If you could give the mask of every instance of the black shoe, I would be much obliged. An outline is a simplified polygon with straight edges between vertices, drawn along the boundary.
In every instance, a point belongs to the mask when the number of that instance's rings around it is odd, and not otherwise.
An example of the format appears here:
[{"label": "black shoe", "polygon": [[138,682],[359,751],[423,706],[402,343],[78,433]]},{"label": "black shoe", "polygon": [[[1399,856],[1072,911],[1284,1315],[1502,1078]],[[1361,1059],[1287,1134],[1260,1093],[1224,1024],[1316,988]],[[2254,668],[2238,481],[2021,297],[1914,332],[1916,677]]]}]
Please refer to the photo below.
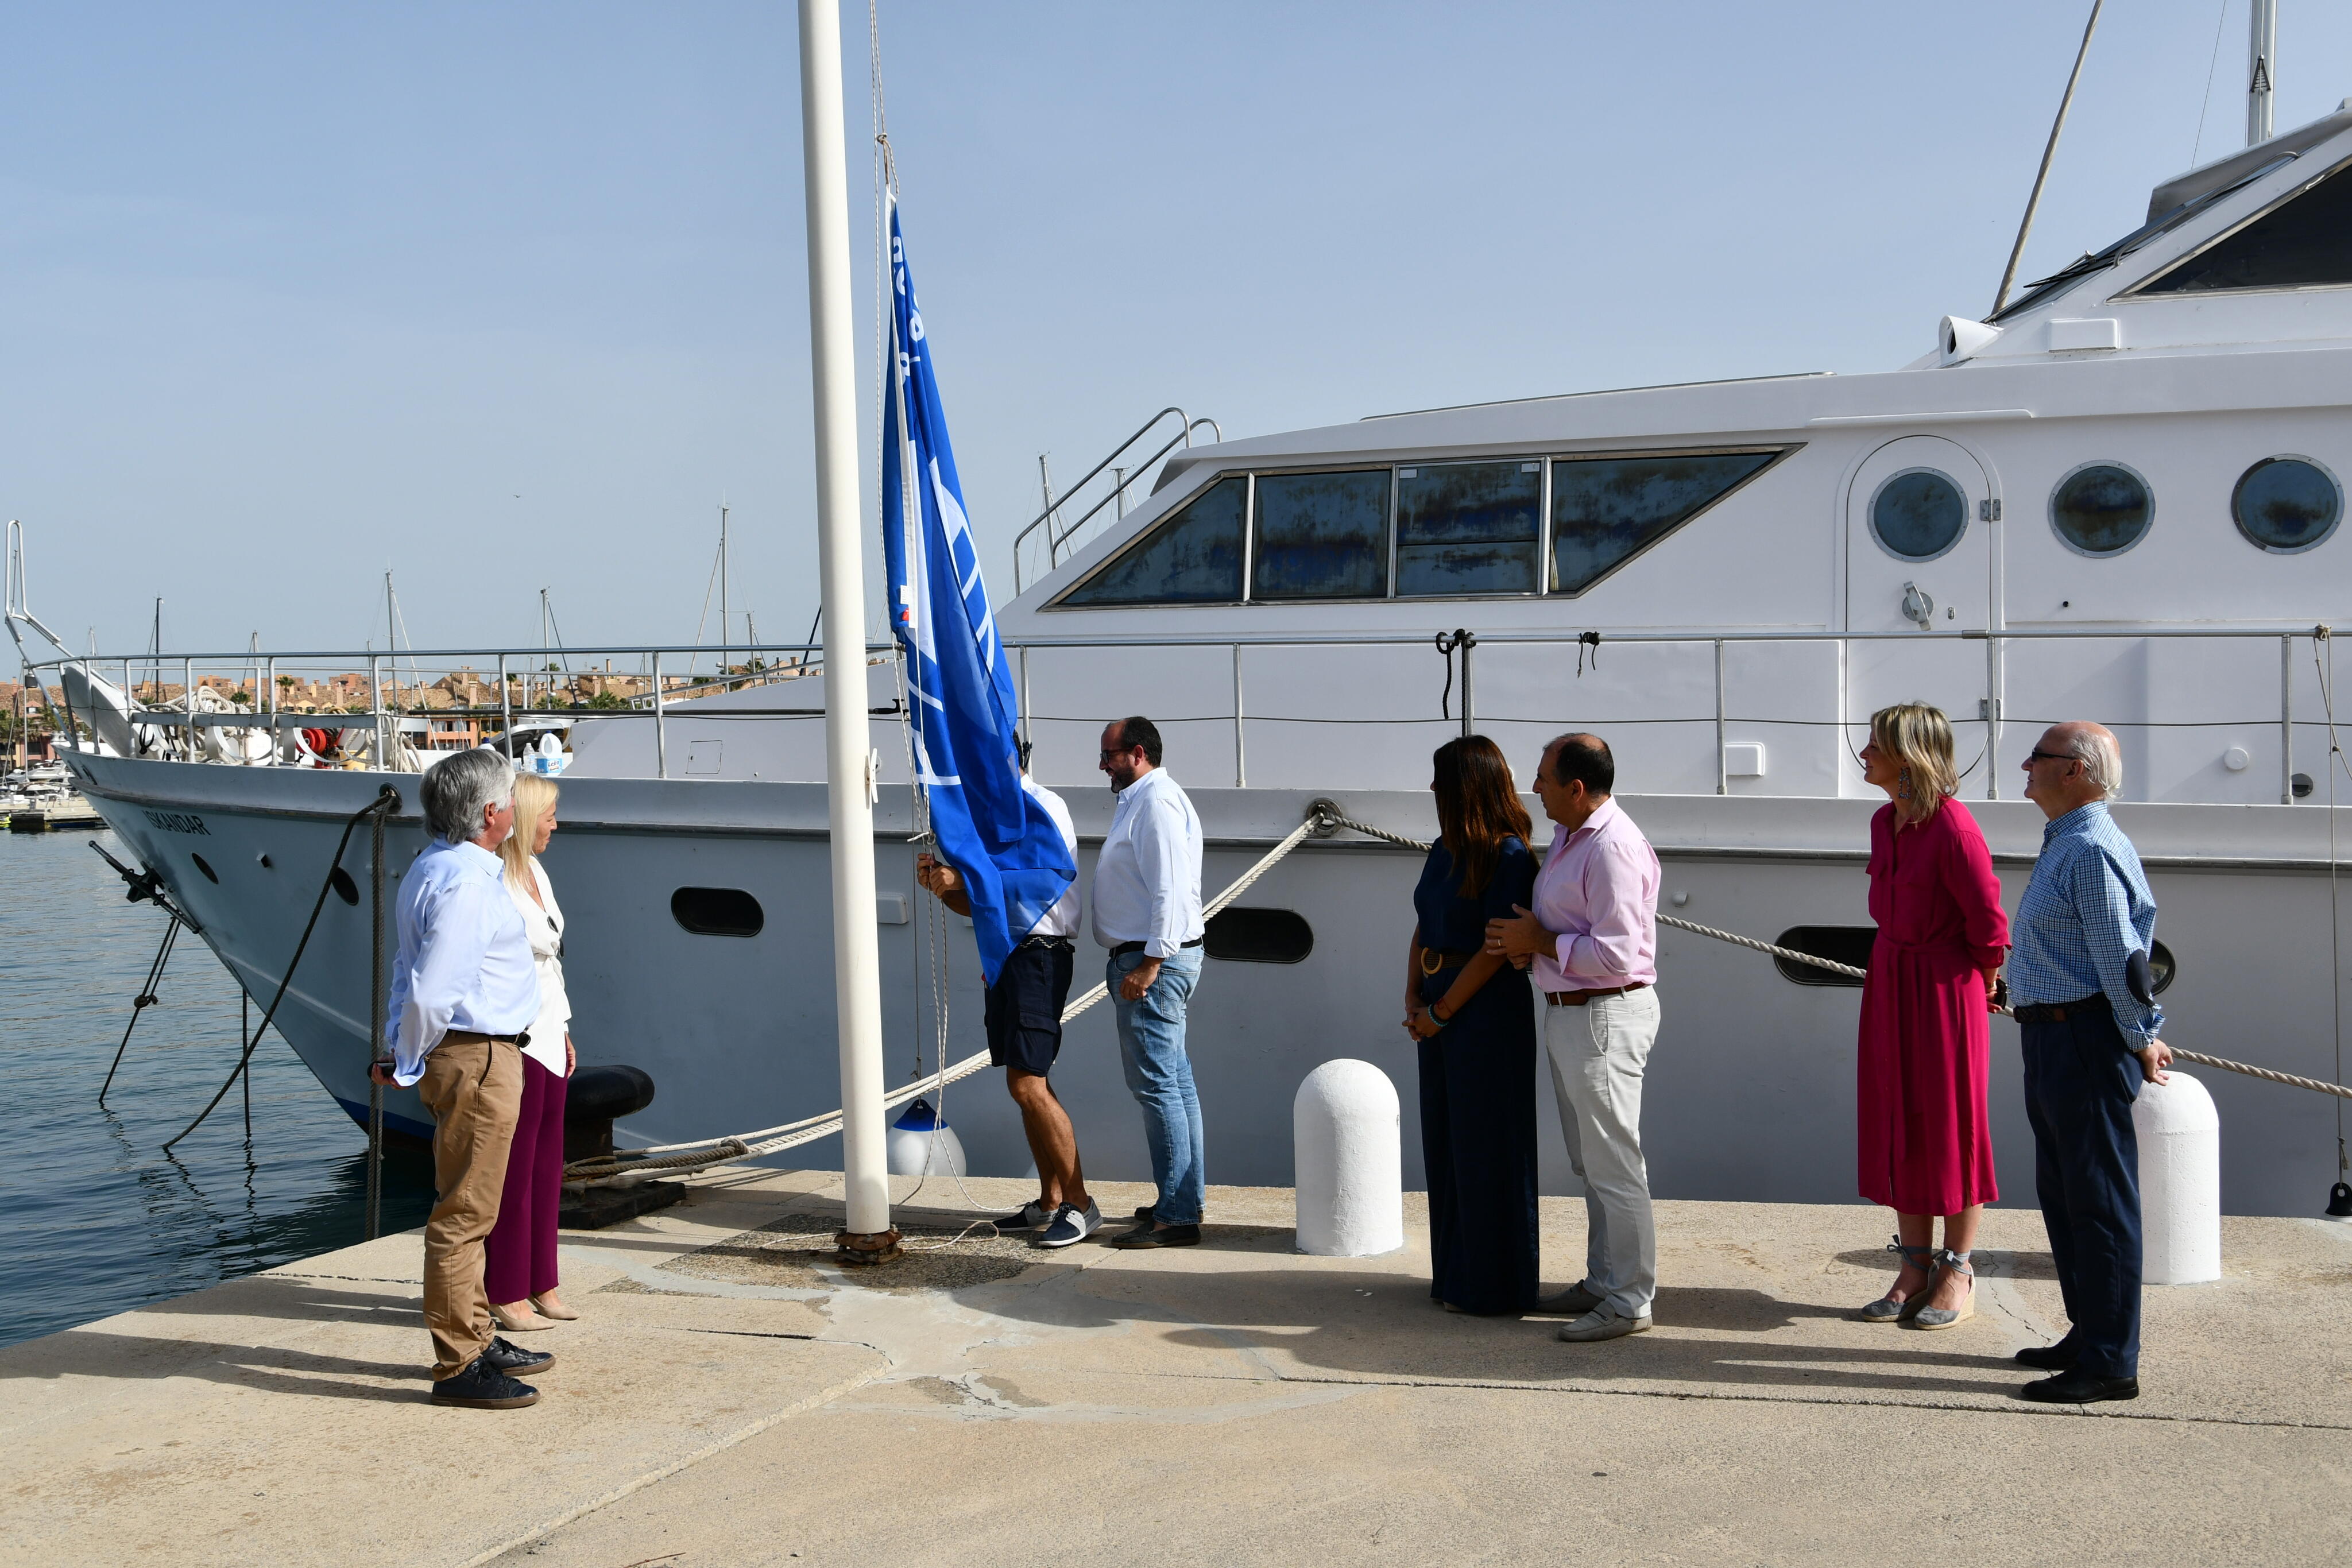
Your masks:
[{"label": "black shoe", "polygon": [[1114,1248],[1139,1249],[1198,1245],[1202,1239],[1199,1224],[1161,1226],[1147,1223],[1111,1240],[1108,1244]]},{"label": "black shoe", "polygon": [[1146,1205],[1139,1207],[1134,1211],[1133,1217],[1136,1221],[1147,1225],[1155,1224],[1154,1205]]},{"label": "black shoe", "polygon": [[486,1353],[456,1375],[436,1383],[430,1396],[433,1403],[463,1407],[488,1409],[520,1408],[536,1404],[540,1396],[536,1388],[511,1378],[492,1365]]},{"label": "black shoe", "polygon": [[2073,1368],[2077,1359],[2076,1352],[2067,1341],[2063,1340],[2048,1346],[2021,1348],[2014,1354],[2014,1361],[2029,1368],[2055,1373],[2064,1372]]},{"label": "black shoe", "polygon": [[499,1374],[510,1375],[520,1372],[538,1373],[547,1369],[554,1364],[553,1354],[526,1350],[503,1338],[495,1336],[489,1347],[479,1359]]},{"label": "black shoe", "polygon": [[2104,1377],[2076,1370],[2072,1370],[2026,1385],[2020,1391],[2021,1397],[2040,1402],[2080,1405],[2114,1400],[2136,1399],[2140,1392],[2137,1377]]},{"label": "black shoe", "polygon": [[1056,1210],[1037,1200],[1031,1200],[1014,1214],[992,1221],[999,1233],[1016,1233],[1042,1229],[1049,1227],[1056,1217]]}]

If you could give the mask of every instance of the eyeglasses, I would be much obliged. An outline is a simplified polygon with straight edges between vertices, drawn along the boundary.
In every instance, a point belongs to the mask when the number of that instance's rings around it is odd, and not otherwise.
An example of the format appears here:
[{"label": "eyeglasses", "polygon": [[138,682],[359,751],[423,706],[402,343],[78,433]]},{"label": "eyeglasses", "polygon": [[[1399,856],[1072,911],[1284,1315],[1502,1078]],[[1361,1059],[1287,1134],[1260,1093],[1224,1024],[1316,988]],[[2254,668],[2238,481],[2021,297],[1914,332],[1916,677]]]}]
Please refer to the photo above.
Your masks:
[{"label": "eyeglasses", "polygon": [[2030,767],[2033,762],[2041,760],[2058,760],[2071,763],[2080,761],[2080,758],[2069,755],[2050,753],[2037,749],[2029,753],[2025,764]]},{"label": "eyeglasses", "polygon": [[1108,760],[1126,756],[1132,752],[1141,749],[1139,746],[1128,746],[1116,748],[1103,748],[1098,751],[1098,760]]}]

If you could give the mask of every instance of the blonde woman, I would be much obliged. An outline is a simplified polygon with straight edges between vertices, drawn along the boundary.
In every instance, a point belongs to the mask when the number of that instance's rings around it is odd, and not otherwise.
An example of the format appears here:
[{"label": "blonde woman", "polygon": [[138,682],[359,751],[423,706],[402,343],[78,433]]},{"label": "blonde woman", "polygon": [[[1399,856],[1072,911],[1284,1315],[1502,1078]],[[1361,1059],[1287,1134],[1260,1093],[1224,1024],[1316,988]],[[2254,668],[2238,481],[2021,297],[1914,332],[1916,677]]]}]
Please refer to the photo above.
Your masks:
[{"label": "blonde woman", "polygon": [[[1969,1260],[1982,1205],[1998,1197],[1987,1111],[1990,998],[2010,937],[1987,845],[1972,816],[1958,800],[1952,732],[1945,714],[1928,705],[1906,703],[1873,715],[1870,741],[1860,754],[1866,781],[1885,790],[1891,800],[1873,819],[1868,905],[1878,930],[1862,999],[1858,1061],[1858,1166],[1861,1196],[1896,1211],[1902,1269],[1886,1294],[1862,1310],[1864,1321],[1946,1329],[1973,1315],[1973,1273]],[[1944,1218],[1943,1248],[1933,1247],[1937,1216]]]},{"label": "blonde woman", "polygon": [[575,1060],[568,1030],[570,1009],[561,962],[564,920],[539,857],[557,827],[558,788],[548,778],[525,772],[514,779],[514,830],[499,849],[509,894],[522,915],[539,979],[541,1009],[523,1051],[525,1078],[521,1109],[509,1157],[499,1216],[486,1243],[485,1287],[499,1326],[508,1333],[536,1331],[578,1317],[557,1295],[557,1234],[566,1088]]}]

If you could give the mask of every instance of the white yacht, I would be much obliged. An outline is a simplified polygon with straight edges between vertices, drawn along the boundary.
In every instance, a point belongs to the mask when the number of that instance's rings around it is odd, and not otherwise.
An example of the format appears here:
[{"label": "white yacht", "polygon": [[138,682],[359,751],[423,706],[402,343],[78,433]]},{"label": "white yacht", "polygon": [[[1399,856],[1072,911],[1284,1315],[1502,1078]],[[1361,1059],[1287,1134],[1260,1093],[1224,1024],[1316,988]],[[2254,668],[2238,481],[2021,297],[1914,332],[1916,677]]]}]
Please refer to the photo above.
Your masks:
[{"label": "white yacht", "polygon": [[[2143,227],[2022,292],[1988,321],[1945,317],[1922,357],[1899,369],[1580,393],[1376,416],[1346,425],[1190,445],[1202,423],[1180,413],[1147,499],[1080,519],[1051,501],[998,623],[1018,663],[1035,775],[1070,799],[1088,862],[1110,815],[1093,738],[1106,717],[1149,713],[1208,830],[1207,886],[1220,888],[1328,799],[1359,821],[1428,838],[1427,754],[1465,728],[1496,737],[1524,775],[1550,735],[1588,727],[1613,745],[1622,803],[1662,852],[1668,914],[1859,963],[1870,939],[1863,865],[1875,795],[1850,755],[1876,706],[1923,698],[1953,715],[1971,761],[1964,788],[2014,901],[2043,821],[2018,794],[2021,759],[2050,720],[2096,717],[2123,737],[2128,779],[2117,816],[2143,852],[2161,907],[2157,968],[2175,1043],[2325,1080],[2340,1073],[2338,850],[2352,780],[2333,748],[2331,623],[2352,606],[2352,541],[2339,538],[2352,442],[2352,101],[2345,109],[2158,185]],[[582,1060],[645,1066],[660,1092],[626,1132],[666,1142],[773,1124],[837,1106],[820,671],[664,693],[684,650],[594,650],[652,668],[654,699],[573,712],[551,872],[572,918],[567,956]],[[412,773],[323,766],[333,753],[288,739],[318,716],[133,713],[103,658],[47,659],[109,741],[67,754],[77,784],[164,884],[260,1007],[270,1002],[349,818],[388,783],[401,793],[386,876],[422,847]],[[1419,1184],[1413,1055],[1398,1017],[1417,854],[1346,830],[1302,844],[1213,925],[1191,1032],[1217,1182],[1289,1183],[1291,1094],[1314,1064],[1341,1055],[1377,1062],[1402,1092],[1408,1185]],[[1834,1201],[1853,1197],[1853,983],[1681,931],[1667,931],[1644,1120],[1653,1184],[1661,1197]],[[968,930],[929,909],[912,882],[914,807],[882,648],[870,660],[886,1022],[895,1076],[940,1059],[932,976],[946,967],[945,1059],[981,1049],[981,988]],[[369,979],[367,833],[355,834],[276,1022],[330,1092],[363,1115]],[[2339,1170],[2334,1101],[2200,1069],[2221,1111],[2224,1207],[2236,1213],[2314,1213]],[[1104,1009],[1073,1023],[1056,1079],[1097,1175],[1144,1178],[1149,1167]],[[953,1091],[948,1110],[975,1172],[1017,1176],[1028,1163],[1015,1114],[984,1079]],[[2011,1024],[1996,1022],[1993,1128],[2008,1201],[2032,1201],[2032,1161]],[[369,670],[373,711],[338,727],[384,734],[382,654],[263,654],[278,670]],[[425,672],[538,667],[536,649],[416,653]],[[169,746],[173,726],[278,735],[280,745]],[[1543,1085],[1546,1190],[1573,1190]],[[427,1130],[411,1092],[388,1102],[394,1128]],[[493,727],[530,690],[494,675]],[[246,667],[247,650],[165,663]]]}]

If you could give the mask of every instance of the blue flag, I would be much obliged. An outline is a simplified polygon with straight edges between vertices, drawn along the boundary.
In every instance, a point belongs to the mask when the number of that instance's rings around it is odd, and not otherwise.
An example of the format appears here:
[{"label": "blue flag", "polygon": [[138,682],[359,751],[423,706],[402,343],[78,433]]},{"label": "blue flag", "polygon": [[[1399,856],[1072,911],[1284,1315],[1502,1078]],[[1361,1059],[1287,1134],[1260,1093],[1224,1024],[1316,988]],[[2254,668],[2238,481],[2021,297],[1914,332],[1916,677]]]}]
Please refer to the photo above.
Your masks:
[{"label": "blue flag", "polygon": [[1076,876],[1075,858],[1043,804],[1023,788],[1017,749],[1018,709],[1014,681],[995,627],[962,498],[930,355],[906,257],[895,194],[888,206],[893,306],[882,435],[882,512],[889,612],[907,664],[916,781],[927,795],[940,856],[965,882],[984,977],[992,987],[1010,952],[1057,903]]}]

